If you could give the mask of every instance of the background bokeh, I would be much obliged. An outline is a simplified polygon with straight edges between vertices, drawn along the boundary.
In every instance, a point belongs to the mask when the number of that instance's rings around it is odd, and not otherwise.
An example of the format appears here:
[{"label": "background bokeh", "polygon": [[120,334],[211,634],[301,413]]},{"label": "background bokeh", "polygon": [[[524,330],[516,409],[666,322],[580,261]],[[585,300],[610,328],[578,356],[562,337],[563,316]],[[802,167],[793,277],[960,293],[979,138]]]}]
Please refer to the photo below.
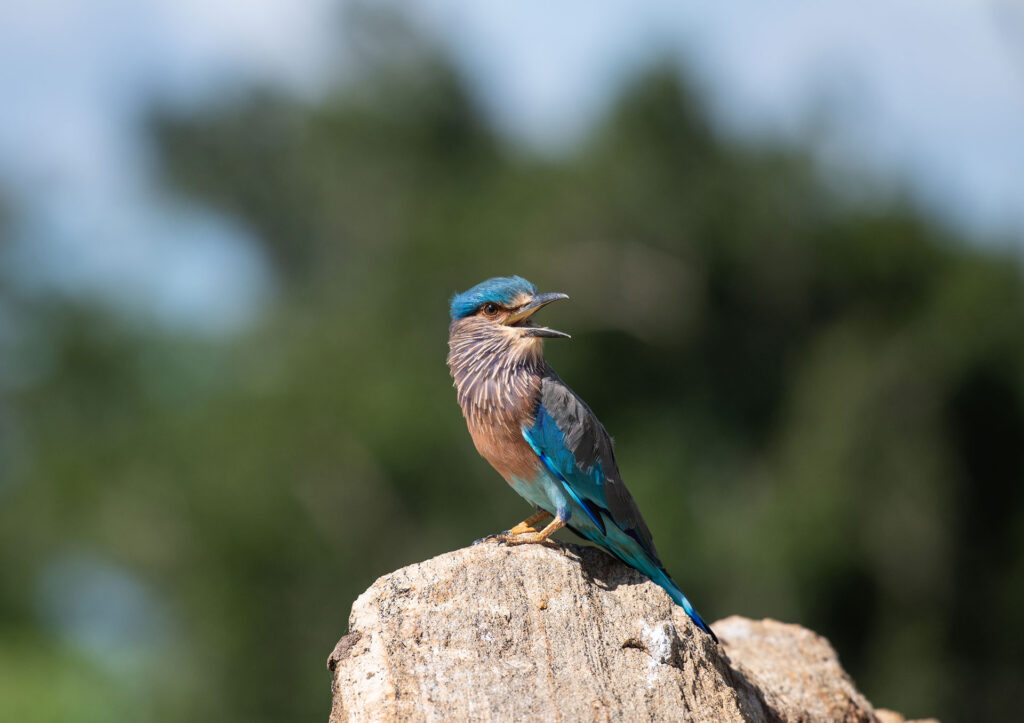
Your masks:
[{"label": "background bokeh", "polygon": [[[0,720],[22,721],[321,720],[330,708],[325,658],[345,630],[351,601],[378,576],[509,526],[530,511],[472,449],[445,367],[448,297],[487,277],[516,273],[573,300],[545,311],[545,320],[575,338],[547,343],[548,358],[615,435],[620,467],[673,574],[708,620],[735,614],[797,622],[826,635],[874,704],[946,720],[1009,720],[1017,715],[1024,662],[1024,157],[1020,14],[999,2],[934,12],[905,3],[814,10],[789,1],[773,16],[678,11],[665,4],[509,8],[432,1],[403,6],[254,4],[132,3],[57,3],[2,11],[0,186]],[[842,49],[849,72],[786,75],[828,58],[827,48]]]}]

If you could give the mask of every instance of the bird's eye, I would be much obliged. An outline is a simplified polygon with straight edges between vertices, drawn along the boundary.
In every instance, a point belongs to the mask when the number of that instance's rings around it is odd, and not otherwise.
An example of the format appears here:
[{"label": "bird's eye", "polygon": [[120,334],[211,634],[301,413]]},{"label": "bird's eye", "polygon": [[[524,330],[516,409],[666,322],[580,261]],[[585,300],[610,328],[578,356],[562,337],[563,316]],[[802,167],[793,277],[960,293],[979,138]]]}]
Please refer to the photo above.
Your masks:
[{"label": "bird's eye", "polygon": [[492,303],[486,303],[482,308],[483,313],[487,316],[496,316],[499,310],[498,304]]}]

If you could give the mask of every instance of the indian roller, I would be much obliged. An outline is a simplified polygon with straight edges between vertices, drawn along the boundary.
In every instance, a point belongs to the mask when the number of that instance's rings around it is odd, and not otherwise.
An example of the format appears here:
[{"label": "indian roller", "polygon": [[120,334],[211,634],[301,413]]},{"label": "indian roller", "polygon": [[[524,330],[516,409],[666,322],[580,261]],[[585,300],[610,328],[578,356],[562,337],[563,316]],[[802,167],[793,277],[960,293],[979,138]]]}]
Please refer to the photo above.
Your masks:
[{"label": "indian roller", "polygon": [[[537,509],[536,513],[505,532],[485,538],[513,545],[544,542],[562,526],[593,542],[655,581],[688,615],[697,626],[717,641],[716,637],[666,571],[655,548],[651,534],[619,472],[609,434],[585,402],[566,385],[543,358],[543,340],[550,338],[569,338],[568,334],[535,324],[532,317],[540,308],[569,296],[561,293],[539,293],[533,284],[519,276],[492,278],[451,299],[448,362],[460,405],[476,449],[517,492]],[[540,522],[551,521],[538,531]]]}]

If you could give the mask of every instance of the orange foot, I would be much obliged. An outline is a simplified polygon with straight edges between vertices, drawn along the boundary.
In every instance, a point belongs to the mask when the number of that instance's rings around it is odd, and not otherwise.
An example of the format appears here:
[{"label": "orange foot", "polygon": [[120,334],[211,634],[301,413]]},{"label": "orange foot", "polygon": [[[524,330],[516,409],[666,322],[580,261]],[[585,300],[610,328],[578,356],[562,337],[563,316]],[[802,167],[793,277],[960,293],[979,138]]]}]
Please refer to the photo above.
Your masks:
[{"label": "orange foot", "polygon": [[557,517],[539,532],[526,533],[526,532],[506,537],[502,536],[498,536],[498,540],[510,545],[515,545],[537,543],[545,543],[552,534],[566,525],[566,522],[560,518]]},{"label": "orange foot", "polygon": [[473,545],[489,541],[506,542],[515,537],[530,533],[539,534],[534,525],[551,517],[551,513],[544,510],[538,510],[536,513],[505,532],[494,534],[475,540]]}]

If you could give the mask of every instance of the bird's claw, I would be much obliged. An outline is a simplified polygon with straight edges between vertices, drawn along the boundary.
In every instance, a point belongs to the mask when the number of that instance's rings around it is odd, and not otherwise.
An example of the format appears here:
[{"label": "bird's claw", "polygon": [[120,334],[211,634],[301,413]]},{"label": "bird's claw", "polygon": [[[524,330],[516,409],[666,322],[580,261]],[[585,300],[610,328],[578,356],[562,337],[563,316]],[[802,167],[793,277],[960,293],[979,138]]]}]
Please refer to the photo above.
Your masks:
[{"label": "bird's claw", "polygon": [[474,541],[473,545],[489,542],[493,542],[500,545],[515,546],[527,544],[539,544],[548,547],[559,547],[555,540],[546,535],[541,538],[540,533],[526,533],[514,534],[508,530],[501,533],[497,533],[485,536]]},{"label": "bird's claw", "polygon": [[525,534],[516,536],[512,536],[499,540],[500,543],[511,546],[534,544],[540,545],[551,548],[557,548],[561,546],[553,539],[549,536],[543,536],[542,538],[538,532],[533,534]]},{"label": "bird's claw", "polygon": [[503,542],[507,541],[510,531],[507,530],[500,533],[494,533],[477,539],[473,541],[472,546],[491,541],[498,542]]}]

